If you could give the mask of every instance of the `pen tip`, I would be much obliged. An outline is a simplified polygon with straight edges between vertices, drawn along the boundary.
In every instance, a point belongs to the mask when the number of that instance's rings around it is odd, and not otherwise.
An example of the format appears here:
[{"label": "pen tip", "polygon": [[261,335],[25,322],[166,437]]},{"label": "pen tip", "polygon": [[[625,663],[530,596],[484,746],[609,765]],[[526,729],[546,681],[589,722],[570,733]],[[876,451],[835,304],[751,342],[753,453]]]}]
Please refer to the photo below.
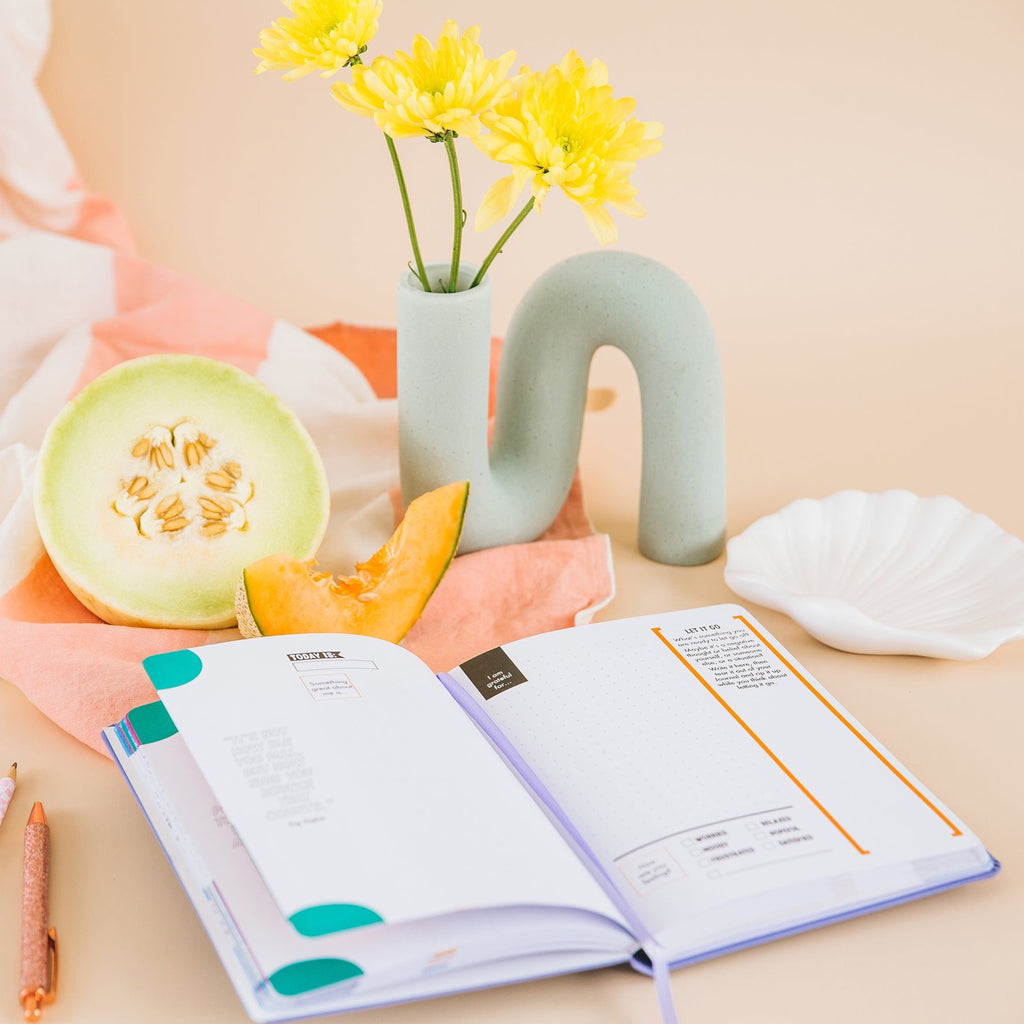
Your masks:
[{"label": "pen tip", "polygon": [[11,765],[5,776],[5,777],[10,778],[16,781],[17,775],[17,762],[11,763]]},{"label": "pen tip", "polygon": [[30,814],[28,824],[47,824],[45,813],[42,804],[37,800],[33,805]]}]

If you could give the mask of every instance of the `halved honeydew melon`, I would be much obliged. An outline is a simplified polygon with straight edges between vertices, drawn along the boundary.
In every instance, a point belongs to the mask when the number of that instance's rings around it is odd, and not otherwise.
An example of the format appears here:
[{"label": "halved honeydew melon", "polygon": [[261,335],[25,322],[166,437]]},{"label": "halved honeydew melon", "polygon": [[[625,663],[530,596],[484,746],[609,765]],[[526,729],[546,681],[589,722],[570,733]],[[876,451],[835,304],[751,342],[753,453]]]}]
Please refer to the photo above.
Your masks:
[{"label": "halved honeydew melon", "polygon": [[365,562],[356,565],[355,575],[340,578],[318,568],[313,559],[298,559],[283,553],[266,557],[245,568],[238,581],[236,606],[239,628],[245,637],[312,632],[356,633],[399,642],[417,620],[456,553],[470,486],[465,481],[442,486],[413,500],[390,540]]},{"label": "halved honeydew melon", "polygon": [[235,624],[234,591],[241,568],[272,551],[286,550],[299,559],[315,553],[328,523],[330,496],[324,468],[311,437],[289,408],[259,381],[228,363],[196,356],[156,355],[125,361],[95,379],[64,407],[45,434],[36,469],[35,512],[43,543],[58,573],[82,603],[107,623],[164,627],[217,628]]}]

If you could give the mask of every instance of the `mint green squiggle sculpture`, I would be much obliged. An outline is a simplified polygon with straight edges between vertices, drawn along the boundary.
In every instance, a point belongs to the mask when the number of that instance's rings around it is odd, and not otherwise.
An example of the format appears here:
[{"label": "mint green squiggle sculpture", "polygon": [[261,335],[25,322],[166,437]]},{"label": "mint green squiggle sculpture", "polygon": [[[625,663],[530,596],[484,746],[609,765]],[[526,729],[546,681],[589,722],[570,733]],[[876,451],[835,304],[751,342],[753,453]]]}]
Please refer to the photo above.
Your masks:
[{"label": "mint green squiggle sculpture", "polygon": [[[487,278],[475,289],[443,295],[423,293],[412,273],[400,280],[397,311],[398,339],[399,444],[403,501],[460,478],[470,480],[470,495],[460,552],[533,540],[550,525],[567,497],[577,465],[591,359],[601,345],[621,348],[636,369],[642,405],[642,468],[639,510],[640,552],[659,562],[678,565],[701,564],[719,555],[725,541],[725,454],[723,390],[718,350],[707,316],[690,287],[663,264],[635,254],[603,251],[572,257],[546,271],[527,292],[515,312],[502,349],[492,442],[488,443],[488,390],[491,293]],[[476,269],[465,267],[463,288]]]}]

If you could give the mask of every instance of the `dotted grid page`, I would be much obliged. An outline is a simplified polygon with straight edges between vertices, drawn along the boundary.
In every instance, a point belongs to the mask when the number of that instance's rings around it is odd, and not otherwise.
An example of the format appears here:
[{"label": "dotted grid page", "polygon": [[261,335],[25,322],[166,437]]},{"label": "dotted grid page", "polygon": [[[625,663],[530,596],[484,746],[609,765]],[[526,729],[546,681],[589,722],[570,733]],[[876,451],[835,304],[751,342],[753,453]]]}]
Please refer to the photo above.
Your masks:
[{"label": "dotted grid page", "polygon": [[518,641],[465,663],[455,675],[542,781],[593,850],[620,891],[653,932],[706,911],[722,921],[721,906],[809,882],[857,872],[873,878],[849,898],[872,898],[890,886],[907,887],[907,879],[893,877],[913,858],[968,853],[973,871],[985,856],[975,840],[838,707],[739,606],[727,605],[584,626]]}]

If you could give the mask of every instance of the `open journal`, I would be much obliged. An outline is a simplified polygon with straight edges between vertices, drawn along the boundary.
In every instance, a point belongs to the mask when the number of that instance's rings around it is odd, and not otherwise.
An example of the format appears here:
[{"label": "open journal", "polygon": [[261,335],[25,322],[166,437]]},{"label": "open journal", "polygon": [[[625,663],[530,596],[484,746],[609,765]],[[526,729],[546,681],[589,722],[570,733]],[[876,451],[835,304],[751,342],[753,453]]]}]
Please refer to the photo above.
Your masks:
[{"label": "open journal", "polygon": [[726,605],[581,626],[506,644],[438,677],[402,647],[364,636],[315,634],[244,640],[158,655],[144,663],[161,699],[132,711],[103,734],[185,889],[251,1018],[261,1022],[354,1009],[625,962],[660,977],[672,967],[989,876],[999,868],[976,837],[859,724],[742,607]]}]

